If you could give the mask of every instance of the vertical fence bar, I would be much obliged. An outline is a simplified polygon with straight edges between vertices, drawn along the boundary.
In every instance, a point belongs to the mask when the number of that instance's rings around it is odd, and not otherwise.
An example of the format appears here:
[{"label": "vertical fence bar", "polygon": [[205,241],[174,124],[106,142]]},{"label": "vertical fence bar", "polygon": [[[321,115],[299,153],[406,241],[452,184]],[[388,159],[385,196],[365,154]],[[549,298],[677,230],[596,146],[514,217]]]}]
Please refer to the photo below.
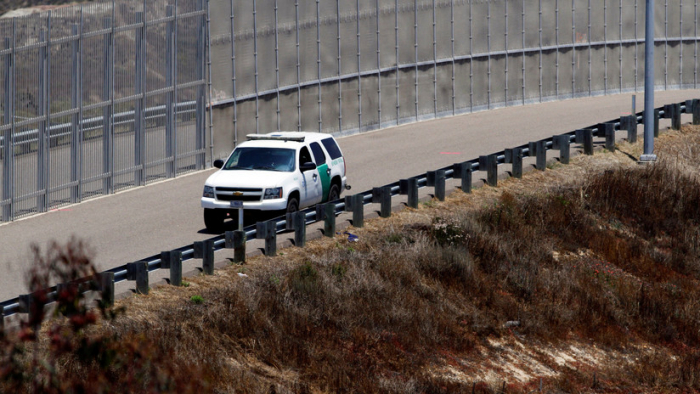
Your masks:
[{"label": "vertical fence bar", "polygon": [[522,64],[521,75],[522,87],[521,85],[522,90],[521,94],[522,98],[522,105],[525,105],[525,86],[526,88],[525,82],[526,78],[525,77],[525,63],[526,65],[525,47],[525,0],[522,0],[521,7],[522,5],[521,12],[521,28],[522,26],[521,35],[521,50],[522,50],[521,54],[522,60],[521,64]]},{"label": "vertical fence bar", "polygon": [[555,96],[559,99],[559,54],[560,50],[559,45],[559,7],[558,9],[559,0],[555,0],[555,44],[556,48],[555,55]]},{"label": "vertical fence bar", "polygon": [[375,0],[376,16],[376,52],[377,70],[378,102],[377,106],[378,116],[378,127],[381,127],[382,121],[382,106],[381,83],[381,68],[380,35],[380,11],[379,0]]},{"label": "vertical fence bar", "polygon": [[487,21],[487,33],[486,37],[487,45],[487,98],[487,109],[491,109],[491,41],[490,20],[491,14],[490,16],[491,3],[487,1],[487,13],[486,17]]},{"label": "vertical fence bar", "polygon": [[254,78],[255,100],[255,134],[259,134],[260,130],[259,129],[259,80],[258,55],[258,47],[257,16],[257,1],[253,0],[253,47],[254,69]]},{"label": "vertical fence bar", "polygon": [[358,130],[361,131],[362,129],[362,84],[361,73],[362,69],[361,64],[361,50],[360,27],[360,20],[361,16],[360,1],[358,0],[356,2],[356,27],[357,57],[357,68],[358,90]]},{"label": "vertical fence bar", "polygon": [[395,8],[394,18],[395,20],[395,64],[396,68],[395,77],[395,84],[396,106],[396,125],[400,125],[400,71],[399,64],[400,60],[399,55],[399,22],[398,24],[399,17],[398,4],[398,0],[395,0],[394,4]]},{"label": "vertical fence bar", "polygon": [[668,89],[668,0],[665,0],[664,5],[664,64],[664,90]]},{"label": "vertical fence bar", "polygon": [[234,142],[234,146],[238,146],[238,120],[237,105],[236,72],[236,54],[235,41],[236,37],[235,32],[235,15],[234,0],[230,0],[230,22],[231,26],[230,30],[231,38],[231,48],[232,82],[233,114],[233,124]]},{"label": "vertical fence bar", "polygon": [[341,28],[340,22],[341,18],[340,9],[340,0],[336,0],[336,12],[337,44],[338,55],[337,59],[337,63],[338,87],[338,131],[342,133],[342,119],[343,115],[342,102],[342,59],[341,52],[342,54]]},{"label": "vertical fence bar", "polygon": [[571,0],[572,12],[572,42],[573,46],[572,47],[572,70],[571,89],[572,98],[576,97],[576,46],[577,42],[576,33],[575,4],[575,0]]},{"label": "vertical fence bar", "polygon": [[[454,0],[450,0],[450,17],[451,39],[451,51],[452,83],[452,115],[454,116],[456,113],[456,95],[455,74],[456,70],[455,57],[455,40],[454,17]],[[397,62],[398,60],[398,52],[397,54]]]},{"label": "vertical fence bar", "polygon": [[419,112],[418,109],[419,104],[418,101],[418,44],[418,1],[414,0],[414,36],[415,40],[414,42],[415,60],[414,73],[414,94],[415,116],[415,120],[418,121]]},{"label": "vertical fence bar", "polygon": [[[474,103],[473,98],[474,94],[473,87],[473,61],[474,63],[473,56],[473,14],[472,1],[469,1],[469,43],[470,67],[470,112],[473,112],[474,108]],[[524,80],[524,67],[523,69],[523,82]],[[523,19],[524,17],[524,10],[523,12]],[[523,0],[523,5],[524,3],[525,0]],[[523,29],[523,35],[524,31]],[[523,36],[524,41],[524,35]]]},{"label": "vertical fence bar", "polygon": [[622,2],[620,2],[619,7],[619,34],[618,38],[619,42],[619,71],[618,69],[619,75],[619,93],[622,93],[623,82],[622,71],[623,70],[622,65],[623,44],[622,43],[623,32],[622,27]]},{"label": "vertical fence bar", "polygon": [[[135,186],[141,186],[145,184],[143,177],[144,177],[142,154],[144,137],[142,117],[144,100],[139,96],[136,100],[135,104],[134,119],[134,179]],[[136,12],[136,18],[137,22],[143,25],[135,30],[135,94],[140,95],[144,94],[144,87],[142,70],[144,61],[143,56],[145,15],[144,12]],[[199,113],[199,105],[198,108],[198,115],[201,116]],[[198,121],[198,128],[200,122]]]},{"label": "vertical fence bar", "polygon": [[635,28],[634,27],[635,49],[635,54],[634,77],[634,91],[637,92],[638,90],[637,82],[638,80],[638,57],[639,53],[638,48],[638,0],[635,0],[634,8],[635,18],[634,24]]},{"label": "vertical fence bar", "polygon": [[543,48],[542,33],[542,0],[538,0],[539,30],[539,102],[542,102],[543,94],[543,76],[542,72],[543,64],[542,66],[543,55],[542,46]]},{"label": "vertical fence bar", "polygon": [[[505,10],[504,23],[505,27],[504,36],[505,60],[504,87],[504,106],[507,108],[508,104],[509,94],[508,96],[509,87],[508,83],[509,63],[508,26],[508,4],[507,0],[504,4]],[[454,42],[453,44],[453,59],[454,57]]]},{"label": "vertical fence bar", "polygon": [[[300,34],[299,15],[299,0],[295,0],[295,20],[296,42],[296,55],[297,87],[297,117],[298,121],[297,126],[298,131],[301,131],[301,88],[300,65],[300,39],[299,32]],[[359,11],[358,16],[359,18]]]},{"label": "vertical fence bar", "polygon": [[434,115],[436,118],[438,113],[437,106],[437,43],[436,12],[436,0],[433,0],[432,5],[432,23],[433,27],[432,31],[433,37],[433,87]]},{"label": "vertical fence bar", "polygon": [[275,0],[274,9],[274,23],[275,45],[275,71],[276,81],[275,85],[276,89],[276,112],[277,130],[280,131],[281,130],[280,107],[280,84],[279,61],[279,46],[278,23],[278,2],[279,1]]},{"label": "vertical fence bar", "polygon": [[607,95],[608,91],[608,52],[607,29],[607,0],[603,0],[603,28],[604,26],[603,32],[604,44],[603,48],[604,60],[604,94]]},{"label": "vertical fence bar", "polygon": [[[206,60],[205,51],[207,38],[206,37],[206,22],[207,16],[205,15],[197,19],[197,43],[195,63],[195,76],[196,80],[201,82],[197,85],[196,100],[196,149],[197,153],[196,158],[196,169],[199,170],[205,168],[206,156],[204,152],[206,144],[205,127],[206,104],[205,101],[205,87],[203,82],[205,79],[205,64]],[[204,0],[197,0],[197,11],[204,11]]]},{"label": "vertical fence bar", "polygon": [[15,43],[15,20],[13,19],[13,26],[12,39],[5,38],[4,49],[11,49],[10,53],[4,56],[5,71],[4,80],[4,124],[12,126],[3,132],[3,186],[1,198],[2,204],[2,221],[6,222],[13,220],[14,172],[13,136],[14,132],[14,104],[15,100],[14,85],[15,74],[14,69]]},{"label": "vertical fence bar", "polygon": [[593,0],[588,0],[588,25],[587,29],[588,51],[588,82],[589,96],[593,95],[592,94],[592,77],[591,79],[592,71],[592,52],[591,27],[591,17],[592,19],[591,2]]},{"label": "vertical fence bar", "polygon": [[[80,113],[78,112],[72,115],[71,157],[71,203],[75,203],[79,202],[80,196],[80,190],[79,186],[81,165],[80,160]],[[73,38],[72,45],[72,65],[71,88],[71,108],[75,110],[81,107],[81,96],[80,77],[81,73],[80,66],[80,42],[78,38],[80,27],[78,24],[72,24],[72,31]]]},{"label": "vertical fence bar", "polygon": [[[165,144],[166,152],[165,156],[169,160],[166,164],[166,177],[170,178],[175,176],[177,167],[176,164],[176,140],[177,136],[174,115],[174,106],[175,96],[174,87],[175,83],[174,79],[174,75],[176,64],[176,60],[174,56],[175,49],[174,34],[176,27],[173,20],[169,20],[166,24],[166,34],[165,38],[166,52],[165,60],[166,66],[166,87],[171,89],[166,96],[165,132],[166,138]],[[170,18],[174,17],[175,11],[174,6],[168,5],[166,8],[166,16]]]},{"label": "vertical fence bar", "polygon": [[[103,182],[102,193],[105,195],[113,193],[112,174],[112,165],[113,161],[112,152],[112,147],[113,137],[112,135],[113,127],[112,115],[113,111],[112,105],[106,105],[102,111],[103,122],[102,129],[102,162]],[[104,52],[103,51],[104,71],[102,97],[103,102],[109,101],[113,99],[113,84],[112,80],[113,72],[114,51],[113,44],[113,33],[114,29],[113,24],[114,19],[106,16],[103,20],[103,29],[112,29],[104,34],[103,38]]]},{"label": "vertical fence bar", "polygon": [[[206,82],[208,87],[207,92],[207,103],[206,108],[208,111],[209,135],[210,144],[209,145],[209,156],[213,162],[214,141],[213,126],[213,107],[211,106],[212,100],[211,62],[211,45],[210,22],[210,1],[206,0],[206,54],[207,70],[206,74],[207,78]],[[199,155],[206,161],[206,153],[204,153]],[[203,140],[207,139],[203,135]]]},{"label": "vertical fence bar", "polygon": [[322,95],[321,72],[321,61],[320,26],[321,21],[320,18],[320,0],[316,0],[316,35],[317,57],[317,73],[318,107],[318,131],[322,132],[323,129],[322,124]]},{"label": "vertical fence bar", "polygon": [[39,41],[42,45],[39,47],[38,56],[38,92],[37,103],[38,115],[42,118],[38,125],[37,142],[37,173],[36,184],[38,195],[37,194],[36,207],[38,212],[45,212],[47,209],[48,186],[47,171],[47,135],[49,131],[48,110],[46,106],[47,102],[47,86],[49,85],[47,71],[47,30],[41,29],[39,33]]}]

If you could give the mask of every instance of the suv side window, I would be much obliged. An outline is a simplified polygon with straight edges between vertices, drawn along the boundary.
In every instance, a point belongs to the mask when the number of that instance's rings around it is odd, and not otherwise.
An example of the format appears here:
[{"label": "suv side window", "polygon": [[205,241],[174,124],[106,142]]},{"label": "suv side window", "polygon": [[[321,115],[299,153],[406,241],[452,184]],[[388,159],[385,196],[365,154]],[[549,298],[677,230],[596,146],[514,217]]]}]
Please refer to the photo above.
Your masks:
[{"label": "suv side window", "polygon": [[317,142],[313,142],[310,146],[312,152],[316,160],[315,165],[320,166],[326,163],[326,157],[321,147]]},{"label": "suv side window", "polygon": [[341,152],[337,144],[333,138],[332,137],[330,138],[324,139],[321,141],[324,146],[331,157],[332,160],[338,159],[342,156]]},{"label": "suv side window", "polygon": [[299,167],[303,164],[307,162],[313,162],[309,151],[307,147],[305,146],[301,148],[299,156]]}]

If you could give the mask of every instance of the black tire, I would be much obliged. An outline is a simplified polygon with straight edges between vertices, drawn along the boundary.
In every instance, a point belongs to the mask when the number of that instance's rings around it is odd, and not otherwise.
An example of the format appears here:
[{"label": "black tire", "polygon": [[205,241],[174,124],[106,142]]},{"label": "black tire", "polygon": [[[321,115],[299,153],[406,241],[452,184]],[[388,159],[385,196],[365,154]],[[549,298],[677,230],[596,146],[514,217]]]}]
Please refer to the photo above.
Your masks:
[{"label": "black tire", "polygon": [[206,227],[208,231],[212,232],[219,233],[223,232],[224,226],[225,212],[220,210],[212,209],[208,209],[204,208],[204,222]]},{"label": "black tire", "polygon": [[328,200],[329,202],[334,201],[340,198],[340,189],[338,185],[336,184],[332,184],[329,191],[328,196]]},{"label": "black tire", "polygon": [[288,200],[287,204],[286,213],[293,213],[298,211],[299,209],[299,203],[296,197],[290,197]]}]

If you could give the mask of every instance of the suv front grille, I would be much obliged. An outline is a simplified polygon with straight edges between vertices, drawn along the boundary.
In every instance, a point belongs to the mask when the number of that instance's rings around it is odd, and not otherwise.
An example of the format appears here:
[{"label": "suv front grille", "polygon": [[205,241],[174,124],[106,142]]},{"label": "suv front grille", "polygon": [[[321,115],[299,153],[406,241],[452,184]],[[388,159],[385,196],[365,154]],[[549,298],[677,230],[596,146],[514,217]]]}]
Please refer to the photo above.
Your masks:
[{"label": "suv front grille", "polygon": [[223,201],[243,201],[245,202],[260,201],[262,198],[263,189],[259,188],[242,188],[220,187],[216,187],[216,199]]}]

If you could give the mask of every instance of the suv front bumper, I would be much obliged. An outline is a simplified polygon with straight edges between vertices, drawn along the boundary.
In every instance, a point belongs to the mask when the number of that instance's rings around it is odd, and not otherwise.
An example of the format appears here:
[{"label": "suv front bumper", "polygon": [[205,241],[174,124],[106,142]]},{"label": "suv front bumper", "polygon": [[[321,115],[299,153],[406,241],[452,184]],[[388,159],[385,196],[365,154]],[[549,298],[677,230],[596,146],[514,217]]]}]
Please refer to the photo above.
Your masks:
[{"label": "suv front bumper", "polygon": [[[286,199],[281,198],[279,199],[270,199],[261,201],[249,202],[243,202],[243,210],[249,210],[270,211],[285,210],[287,207],[287,203]],[[231,205],[231,201],[221,201],[213,198],[203,197],[201,199],[201,207],[207,209],[233,209]]]}]

